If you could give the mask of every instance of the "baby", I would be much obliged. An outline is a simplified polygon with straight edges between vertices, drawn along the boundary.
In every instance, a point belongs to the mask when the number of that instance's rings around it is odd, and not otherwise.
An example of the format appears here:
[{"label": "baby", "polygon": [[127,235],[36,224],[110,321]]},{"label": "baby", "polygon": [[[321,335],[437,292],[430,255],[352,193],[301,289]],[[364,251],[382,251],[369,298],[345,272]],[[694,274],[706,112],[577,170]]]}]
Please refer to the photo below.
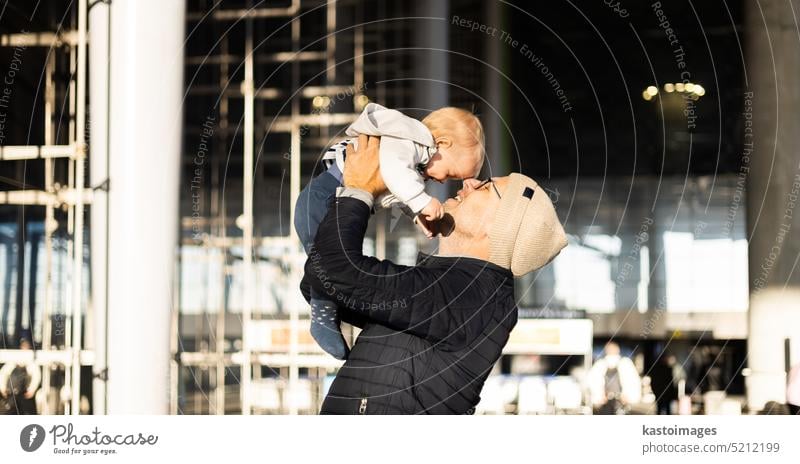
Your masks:
[{"label": "baby", "polygon": [[[442,108],[431,113],[420,122],[401,113],[370,102],[354,123],[347,128],[346,134],[355,139],[347,139],[330,147],[322,159],[328,169],[309,183],[299,195],[295,211],[295,228],[307,253],[311,250],[318,226],[327,213],[337,188],[341,186],[347,144],[357,145],[357,135],[380,136],[379,157],[381,175],[389,192],[376,199],[376,205],[386,208],[399,204],[428,237],[432,238],[430,223],[444,217],[444,209],[440,201],[424,192],[424,184],[427,178],[442,182],[450,178],[474,183],[484,161],[484,138],[482,125],[477,117],[468,111],[451,107]],[[311,290],[311,334],[322,348],[337,359],[346,359],[349,350],[340,330],[336,304],[325,295],[320,295]]]}]

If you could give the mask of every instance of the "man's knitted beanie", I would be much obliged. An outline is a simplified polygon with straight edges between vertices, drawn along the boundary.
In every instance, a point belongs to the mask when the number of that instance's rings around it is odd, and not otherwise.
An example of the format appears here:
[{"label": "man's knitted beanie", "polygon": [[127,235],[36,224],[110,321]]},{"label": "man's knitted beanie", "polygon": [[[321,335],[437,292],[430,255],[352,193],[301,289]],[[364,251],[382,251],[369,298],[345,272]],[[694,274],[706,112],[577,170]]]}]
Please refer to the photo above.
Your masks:
[{"label": "man's knitted beanie", "polygon": [[490,252],[489,261],[511,271],[516,276],[521,276],[538,269],[549,263],[567,244],[567,238],[550,199],[546,192],[532,178],[516,173],[512,173],[489,231]]}]

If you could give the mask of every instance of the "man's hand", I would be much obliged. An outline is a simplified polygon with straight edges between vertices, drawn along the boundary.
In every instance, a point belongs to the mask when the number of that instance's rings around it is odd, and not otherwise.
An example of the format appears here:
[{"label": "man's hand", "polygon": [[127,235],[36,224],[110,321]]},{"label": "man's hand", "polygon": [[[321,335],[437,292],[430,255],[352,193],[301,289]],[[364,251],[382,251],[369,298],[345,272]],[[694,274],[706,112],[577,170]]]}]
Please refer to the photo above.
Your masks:
[{"label": "man's hand", "polygon": [[346,149],[345,168],[343,182],[346,187],[356,188],[370,193],[375,198],[385,192],[387,188],[380,173],[379,164],[379,146],[380,138],[364,135],[360,135],[358,141],[358,148],[356,151],[352,145],[348,145]]}]

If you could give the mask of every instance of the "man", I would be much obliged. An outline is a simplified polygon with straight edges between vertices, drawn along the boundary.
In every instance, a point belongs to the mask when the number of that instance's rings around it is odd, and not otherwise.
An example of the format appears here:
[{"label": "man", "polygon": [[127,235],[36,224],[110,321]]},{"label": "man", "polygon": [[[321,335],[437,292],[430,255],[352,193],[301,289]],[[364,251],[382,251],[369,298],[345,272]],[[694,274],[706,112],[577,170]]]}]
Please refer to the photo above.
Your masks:
[{"label": "man", "polygon": [[788,377],[786,397],[788,406],[792,415],[800,415],[800,364],[795,364],[790,370]]},{"label": "man", "polygon": [[566,245],[566,237],[547,194],[531,179],[518,173],[465,188],[444,203],[446,215],[436,226],[440,238],[438,256],[420,256],[417,266],[402,266],[362,255],[362,245],[374,199],[386,190],[378,169],[378,138],[361,136],[356,153],[349,147],[345,165],[344,182],[332,208],[320,225],[306,265],[302,289],[308,299],[309,289],[325,293],[340,306],[342,319],[363,328],[347,360],[337,375],[322,406],[322,414],[464,414],[473,412],[486,377],[497,360],[517,319],[513,278],[544,266]]},{"label": "man", "polygon": [[649,372],[651,389],[656,398],[657,414],[662,415],[670,415],[673,402],[679,401],[679,384],[681,380],[685,380],[685,372],[674,354],[661,355]]},{"label": "man", "polygon": [[640,402],[641,398],[641,381],[638,371],[630,358],[621,355],[620,346],[615,342],[611,341],[604,347],[604,357],[595,362],[588,373],[588,379],[593,405],[597,414],[623,414],[627,408]]},{"label": "man", "polygon": [[[16,363],[11,362],[4,365],[0,370],[0,396],[4,397],[5,401],[16,414],[25,415],[33,415],[37,414],[35,395],[41,380],[41,369],[35,362]],[[21,338],[19,350],[32,350],[32,343],[26,338]]]}]

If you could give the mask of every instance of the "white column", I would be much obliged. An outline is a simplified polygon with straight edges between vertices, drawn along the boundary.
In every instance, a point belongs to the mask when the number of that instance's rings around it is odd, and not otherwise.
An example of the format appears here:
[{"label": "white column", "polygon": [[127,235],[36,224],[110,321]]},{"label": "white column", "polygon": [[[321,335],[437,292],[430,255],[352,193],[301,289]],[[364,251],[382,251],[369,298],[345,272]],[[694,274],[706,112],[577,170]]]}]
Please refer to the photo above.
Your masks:
[{"label": "white column", "polygon": [[[109,5],[101,2],[94,5],[89,12],[89,24],[90,44],[89,51],[90,139],[89,143],[90,179],[90,186],[99,186],[108,176],[108,79]],[[91,299],[93,318],[93,341],[94,361],[93,370],[96,375],[102,373],[106,368],[106,340],[107,214],[107,196],[104,190],[95,190],[91,210],[90,250],[91,264]],[[93,410],[95,414],[106,414],[106,382],[96,376],[93,382]]]},{"label": "white column", "polygon": [[169,412],[170,312],[174,310],[172,294],[177,251],[179,176],[182,124],[183,58],[185,3],[181,1],[141,0],[114,0],[111,4],[111,33],[109,166],[110,178],[109,204],[108,295],[108,414],[131,413],[165,414]]},{"label": "white column", "polygon": [[800,271],[797,260],[800,253],[800,212],[798,194],[800,179],[800,95],[796,78],[800,75],[800,45],[795,27],[790,26],[793,15],[800,7],[800,1],[763,0],[759,2],[745,2],[746,48],[746,67],[747,79],[743,104],[745,111],[750,107],[752,114],[752,137],[745,135],[743,142],[749,156],[749,171],[747,181],[747,214],[749,245],[750,300],[749,317],[747,399],[751,409],[760,410],[767,401],[785,402],[786,397],[786,364],[800,361],[796,358],[787,360],[784,351],[784,340],[789,339],[795,349],[800,343]]}]

